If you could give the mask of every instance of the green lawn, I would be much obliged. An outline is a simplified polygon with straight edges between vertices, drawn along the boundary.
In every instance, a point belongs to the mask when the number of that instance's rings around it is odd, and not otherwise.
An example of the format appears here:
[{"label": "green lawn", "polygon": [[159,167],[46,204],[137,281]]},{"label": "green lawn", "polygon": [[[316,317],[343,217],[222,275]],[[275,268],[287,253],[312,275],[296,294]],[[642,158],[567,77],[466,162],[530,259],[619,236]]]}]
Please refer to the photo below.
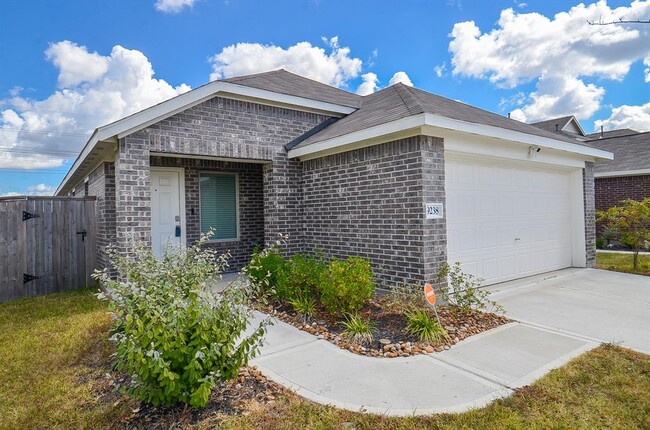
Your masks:
[{"label": "green lawn", "polygon": [[596,267],[600,269],[650,275],[650,254],[639,254],[639,266],[640,270],[636,273],[633,269],[633,255],[625,253],[597,252],[596,255]]},{"label": "green lawn", "polygon": [[[650,428],[650,356],[607,345],[586,354],[507,399],[500,400],[487,407],[462,414],[401,418],[391,418],[348,412],[314,404],[289,394],[282,396],[272,405],[251,404],[247,415],[228,418],[220,427],[226,429],[465,429],[592,429],[596,428],[619,429]],[[108,371],[110,347],[105,338],[110,321],[103,306],[88,291],[48,296],[0,305],[0,429],[65,428],[113,429],[123,427],[123,420],[138,403],[117,394],[109,400],[98,395],[94,387],[98,379],[92,376]],[[197,428],[210,428],[210,423],[197,423]]]}]

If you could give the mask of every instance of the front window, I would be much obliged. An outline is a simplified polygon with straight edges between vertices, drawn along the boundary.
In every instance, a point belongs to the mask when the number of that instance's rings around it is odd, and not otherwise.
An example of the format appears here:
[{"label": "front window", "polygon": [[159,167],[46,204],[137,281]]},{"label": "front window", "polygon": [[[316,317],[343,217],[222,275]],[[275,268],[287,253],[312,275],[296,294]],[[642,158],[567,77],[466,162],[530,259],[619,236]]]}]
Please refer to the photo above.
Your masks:
[{"label": "front window", "polygon": [[201,233],[208,233],[212,227],[214,234],[210,240],[234,240],[238,239],[238,196],[237,175],[229,173],[200,173],[200,213]]}]

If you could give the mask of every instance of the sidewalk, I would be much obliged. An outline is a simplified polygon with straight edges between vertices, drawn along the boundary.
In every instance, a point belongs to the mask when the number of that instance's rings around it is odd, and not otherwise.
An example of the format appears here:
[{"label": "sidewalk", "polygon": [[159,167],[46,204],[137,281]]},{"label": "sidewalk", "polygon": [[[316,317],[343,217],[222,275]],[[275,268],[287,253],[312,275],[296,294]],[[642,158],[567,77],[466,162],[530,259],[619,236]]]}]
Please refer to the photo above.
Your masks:
[{"label": "sidewalk", "polygon": [[[257,365],[266,376],[312,401],[354,411],[363,411],[397,416],[460,412],[484,406],[496,399],[510,395],[515,388],[529,384],[552,369],[559,367],[571,359],[596,346],[595,342],[519,323],[508,324],[464,340],[447,351],[405,358],[374,358],[357,355],[275,319],[275,324],[270,326],[260,355],[250,364]],[[264,318],[265,314],[255,313],[258,321]]]}]

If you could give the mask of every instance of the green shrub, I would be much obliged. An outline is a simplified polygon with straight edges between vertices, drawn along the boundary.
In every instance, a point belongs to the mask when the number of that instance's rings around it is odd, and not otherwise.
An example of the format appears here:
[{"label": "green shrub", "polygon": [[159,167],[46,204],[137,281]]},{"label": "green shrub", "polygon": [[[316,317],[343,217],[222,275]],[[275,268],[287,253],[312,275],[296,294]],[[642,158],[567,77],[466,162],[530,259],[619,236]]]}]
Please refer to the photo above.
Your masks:
[{"label": "green shrub", "polygon": [[268,247],[260,251],[257,246],[248,265],[241,271],[248,276],[251,283],[258,293],[265,297],[276,297],[279,279],[283,278],[286,268],[286,264],[281,251],[282,240],[280,239]]},{"label": "green shrub", "polygon": [[599,249],[603,249],[605,246],[606,242],[604,238],[602,237],[597,237],[596,240],[596,248]]},{"label": "green shrub", "polygon": [[281,301],[290,302],[296,299],[302,298],[315,297],[318,283],[327,267],[320,254],[313,256],[309,256],[299,253],[294,255],[286,262],[285,267],[281,274],[278,276],[276,290],[276,298]]},{"label": "green shrub", "polygon": [[464,313],[469,313],[472,309],[484,311],[503,311],[503,308],[497,303],[489,299],[490,291],[481,288],[483,280],[476,278],[472,275],[463,272],[459,263],[457,262],[452,266],[444,264],[439,273],[439,278],[443,279],[448,276],[449,285],[448,288],[443,288],[440,292],[441,297],[448,303],[458,308]]},{"label": "green shrub", "polygon": [[401,286],[393,287],[387,295],[382,298],[385,307],[393,312],[400,313],[405,313],[412,310],[424,308],[427,304],[425,297],[422,291],[422,286],[417,284],[406,284]]},{"label": "green shrub", "polygon": [[341,323],[345,328],[345,329],[341,335],[354,343],[363,344],[367,344],[371,343],[374,337],[374,332],[376,329],[374,323],[369,319],[364,319],[357,314],[345,314],[344,319]]},{"label": "green shrub", "polygon": [[372,272],[370,262],[357,256],[341,261],[334,259],[329,263],[327,270],[322,273],[319,284],[320,300],[329,312],[337,314],[358,312],[365,303],[372,295],[375,289],[375,285],[372,281]]},{"label": "green shrub", "polygon": [[417,336],[421,342],[438,342],[442,339],[448,337],[447,333],[437,320],[430,317],[426,310],[422,309],[416,309],[405,314],[407,322],[407,326],[406,331],[411,334]]},{"label": "green shrub", "polygon": [[268,322],[264,320],[248,337],[242,337],[252,315],[249,305],[249,289],[229,287],[219,295],[212,291],[209,285],[226,264],[227,256],[218,257],[214,251],[201,248],[208,236],[204,235],[196,245],[181,251],[166,250],[163,258],[157,259],[149,246],[141,243],[133,243],[134,251],[126,256],[118,254],[115,249],[110,249],[111,263],[118,275],[118,280],[111,279],[106,271],[94,273],[105,291],[98,296],[109,301],[109,308],[115,318],[115,325],[111,339],[116,342],[116,368],[129,374],[132,381],[125,391],[146,402],[155,405],[169,406],[178,403],[186,403],[194,407],[204,407],[216,382],[230,380],[236,377],[241,366],[245,365],[256,353]]}]

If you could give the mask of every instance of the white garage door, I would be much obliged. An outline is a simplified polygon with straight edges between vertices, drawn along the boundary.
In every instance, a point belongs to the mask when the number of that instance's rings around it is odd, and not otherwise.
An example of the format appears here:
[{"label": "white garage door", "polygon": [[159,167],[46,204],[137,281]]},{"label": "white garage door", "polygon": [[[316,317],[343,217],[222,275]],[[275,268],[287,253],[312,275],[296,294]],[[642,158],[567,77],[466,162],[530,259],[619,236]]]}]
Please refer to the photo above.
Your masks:
[{"label": "white garage door", "polygon": [[486,285],[559,269],[571,266],[571,233],[570,180],[568,171],[543,168],[526,163],[474,158],[467,159],[448,157],[446,167],[448,258],[450,263],[461,262],[464,271],[484,279]]}]

